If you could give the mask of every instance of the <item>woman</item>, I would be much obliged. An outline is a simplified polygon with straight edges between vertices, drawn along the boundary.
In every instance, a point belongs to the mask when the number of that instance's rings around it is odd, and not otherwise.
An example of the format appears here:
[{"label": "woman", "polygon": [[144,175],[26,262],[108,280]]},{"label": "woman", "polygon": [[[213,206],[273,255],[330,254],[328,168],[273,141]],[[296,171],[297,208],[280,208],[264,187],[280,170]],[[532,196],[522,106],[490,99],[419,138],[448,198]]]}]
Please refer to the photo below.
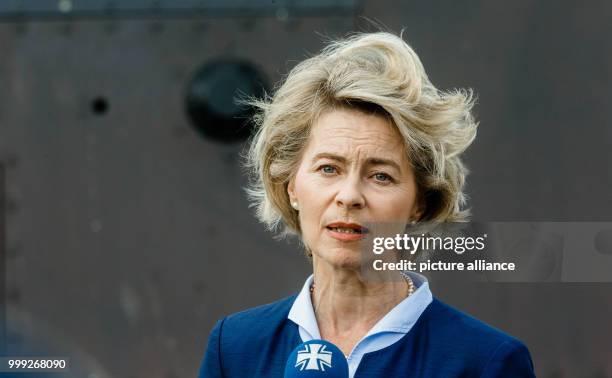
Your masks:
[{"label": "woman", "polygon": [[323,339],[336,344],[347,357],[350,377],[532,377],[533,368],[528,350],[521,342],[434,299],[424,276],[407,271],[401,280],[375,282],[364,277],[361,269],[365,224],[401,222],[405,225],[419,221],[462,221],[468,218],[463,190],[466,169],[459,156],[475,138],[477,126],[470,112],[473,104],[470,91],[441,92],[431,84],[417,55],[401,38],[385,32],[354,35],[344,40],[331,43],[318,55],[304,61],[294,68],[272,98],[254,103],[261,110],[255,119],[259,127],[249,151],[248,162],[256,176],[250,194],[257,208],[257,215],[270,229],[299,236],[312,263],[314,273],[306,281],[300,293],[277,302],[228,316],[218,322],[211,333],[199,377],[281,377],[289,354],[299,343],[314,339]]}]

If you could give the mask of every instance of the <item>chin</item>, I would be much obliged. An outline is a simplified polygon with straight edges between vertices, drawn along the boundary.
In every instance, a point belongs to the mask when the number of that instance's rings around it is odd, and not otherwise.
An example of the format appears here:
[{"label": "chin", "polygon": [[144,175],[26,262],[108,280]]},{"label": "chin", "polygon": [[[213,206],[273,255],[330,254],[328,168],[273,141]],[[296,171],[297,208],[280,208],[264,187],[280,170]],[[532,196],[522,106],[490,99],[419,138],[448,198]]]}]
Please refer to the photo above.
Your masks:
[{"label": "chin", "polygon": [[362,258],[361,257],[361,252],[351,249],[343,248],[339,248],[328,251],[325,255],[321,257],[335,267],[341,269],[353,270],[357,270],[361,269]]}]

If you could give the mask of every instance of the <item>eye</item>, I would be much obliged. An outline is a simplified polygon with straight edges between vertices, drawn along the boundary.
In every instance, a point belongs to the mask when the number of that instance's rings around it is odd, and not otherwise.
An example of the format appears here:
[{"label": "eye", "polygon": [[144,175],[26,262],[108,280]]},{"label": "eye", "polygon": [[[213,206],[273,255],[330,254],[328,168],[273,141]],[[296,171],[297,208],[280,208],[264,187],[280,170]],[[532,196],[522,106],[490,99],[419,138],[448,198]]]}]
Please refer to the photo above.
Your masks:
[{"label": "eye", "polygon": [[317,169],[323,173],[323,174],[328,175],[332,175],[336,173],[337,173],[337,169],[334,166],[326,164],[327,165],[323,165]]},{"label": "eye", "polygon": [[379,173],[375,173],[372,177],[374,177],[375,180],[382,183],[388,183],[393,182],[393,178],[389,175],[385,173],[381,172],[377,172]]}]

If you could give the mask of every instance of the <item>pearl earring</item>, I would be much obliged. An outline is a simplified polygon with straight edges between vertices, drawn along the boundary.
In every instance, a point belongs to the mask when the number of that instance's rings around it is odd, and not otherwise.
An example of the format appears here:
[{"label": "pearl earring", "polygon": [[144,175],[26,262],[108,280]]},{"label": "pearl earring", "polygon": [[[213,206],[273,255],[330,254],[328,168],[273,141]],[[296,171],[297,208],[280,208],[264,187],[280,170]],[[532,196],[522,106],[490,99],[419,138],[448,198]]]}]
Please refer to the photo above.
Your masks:
[{"label": "pearl earring", "polygon": [[292,203],[291,201],[291,206],[296,210],[298,210],[298,205],[297,201],[293,201]]}]

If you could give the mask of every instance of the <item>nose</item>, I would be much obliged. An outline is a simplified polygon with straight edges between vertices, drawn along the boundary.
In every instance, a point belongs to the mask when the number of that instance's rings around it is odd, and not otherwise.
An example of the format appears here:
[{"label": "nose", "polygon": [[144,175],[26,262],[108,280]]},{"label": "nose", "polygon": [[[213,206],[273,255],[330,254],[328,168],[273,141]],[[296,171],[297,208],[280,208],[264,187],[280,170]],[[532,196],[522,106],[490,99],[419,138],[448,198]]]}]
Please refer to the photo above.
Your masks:
[{"label": "nose", "polygon": [[357,209],[362,209],[365,205],[365,199],[363,195],[360,180],[356,177],[347,177],[347,179],[342,182],[340,187],[336,196],[336,203],[338,207],[345,208],[346,210]]}]

